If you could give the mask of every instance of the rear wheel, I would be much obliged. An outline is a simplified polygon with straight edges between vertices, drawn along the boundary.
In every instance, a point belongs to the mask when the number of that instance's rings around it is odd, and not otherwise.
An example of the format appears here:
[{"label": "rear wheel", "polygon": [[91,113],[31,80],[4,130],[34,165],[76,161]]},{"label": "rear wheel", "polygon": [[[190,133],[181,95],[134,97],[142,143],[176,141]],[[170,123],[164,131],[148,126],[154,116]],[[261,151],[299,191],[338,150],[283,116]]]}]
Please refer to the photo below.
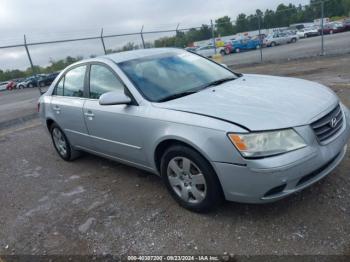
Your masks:
[{"label": "rear wheel", "polygon": [[276,43],[274,42],[272,42],[270,46],[272,47],[276,46]]},{"label": "rear wheel", "polygon": [[292,38],[291,42],[294,43],[298,40],[296,38]]},{"label": "rear wheel", "polygon": [[197,212],[206,212],[211,210],[219,205],[223,199],[221,187],[217,177],[213,169],[207,160],[194,150],[186,146],[177,145],[169,148],[164,154],[161,161],[161,174],[168,190],[174,199],[182,206],[190,210]]},{"label": "rear wheel", "polygon": [[50,127],[50,131],[53,143],[54,146],[56,150],[60,157],[66,161],[70,161],[75,159],[76,158],[80,155],[80,152],[72,148],[72,147],[66,136],[60,127],[55,123],[53,123]]},{"label": "rear wheel", "polygon": [[236,53],[240,53],[241,50],[238,48],[236,48],[235,51]]}]

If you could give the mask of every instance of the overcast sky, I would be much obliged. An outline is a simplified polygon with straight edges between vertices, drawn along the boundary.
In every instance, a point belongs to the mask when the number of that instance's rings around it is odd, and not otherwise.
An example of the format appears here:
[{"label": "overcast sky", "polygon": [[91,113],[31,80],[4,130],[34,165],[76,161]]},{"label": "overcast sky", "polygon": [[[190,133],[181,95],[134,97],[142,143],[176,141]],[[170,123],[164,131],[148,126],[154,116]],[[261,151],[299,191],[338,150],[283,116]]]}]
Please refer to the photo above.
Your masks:
[{"label": "overcast sky", "polygon": [[[140,31],[142,24],[145,31],[175,29],[179,22],[181,28],[192,27],[210,23],[210,19],[214,19],[228,14],[234,20],[239,13],[252,14],[257,9],[275,9],[279,3],[292,3],[296,5],[301,4],[308,4],[310,0],[180,0],[74,0],[0,0],[0,46],[23,43],[23,35],[26,34],[28,42],[46,41],[98,35],[103,26],[105,34],[115,34]],[[54,44],[30,47],[33,63],[41,65],[47,65],[50,59],[60,59],[68,55],[75,56],[79,55],[87,57],[91,54],[99,55],[103,53],[100,41],[92,41],[76,42],[61,44]],[[0,69],[12,69],[17,68],[22,69],[29,66],[24,48],[14,48],[10,49],[0,49]],[[107,48],[115,48],[130,40],[140,45],[142,39],[138,36],[109,39],[105,41]],[[162,36],[160,35],[145,35],[146,41]]]}]

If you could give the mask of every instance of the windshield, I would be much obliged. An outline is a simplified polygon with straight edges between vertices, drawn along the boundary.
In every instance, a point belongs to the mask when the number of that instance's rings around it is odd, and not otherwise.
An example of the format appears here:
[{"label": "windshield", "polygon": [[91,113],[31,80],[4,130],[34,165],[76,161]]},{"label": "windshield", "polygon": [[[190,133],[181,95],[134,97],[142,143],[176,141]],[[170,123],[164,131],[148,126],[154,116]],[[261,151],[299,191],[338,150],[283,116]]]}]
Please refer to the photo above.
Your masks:
[{"label": "windshield", "polygon": [[176,96],[182,94],[187,95],[200,90],[206,87],[212,83],[219,80],[238,77],[233,72],[202,57],[188,52],[170,52],[162,54],[126,61],[118,64],[123,71],[143,95],[147,99],[153,102],[160,102]]}]

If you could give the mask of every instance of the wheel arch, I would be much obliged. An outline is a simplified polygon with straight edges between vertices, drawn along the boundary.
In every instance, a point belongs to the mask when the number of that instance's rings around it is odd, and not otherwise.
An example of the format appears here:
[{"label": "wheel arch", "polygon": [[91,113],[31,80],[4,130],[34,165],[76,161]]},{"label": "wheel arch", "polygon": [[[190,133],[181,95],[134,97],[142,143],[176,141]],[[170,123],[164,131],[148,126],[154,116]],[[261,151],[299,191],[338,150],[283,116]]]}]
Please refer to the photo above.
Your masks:
[{"label": "wheel arch", "polygon": [[213,169],[215,172],[215,170],[211,163],[209,156],[204,152],[197,146],[191,142],[185,139],[177,137],[167,137],[158,142],[153,154],[154,164],[158,173],[160,174],[160,168],[161,160],[162,156],[167,149],[172,146],[177,145],[181,145],[186,146],[194,150],[204,157],[206,159]]},{"label": "wheel arch", "polygon": [[46,125],[49,131],[50,131],[50,129],[53,123],[54,123],[58,124],[51,118],[47,118],[46,121]]}]

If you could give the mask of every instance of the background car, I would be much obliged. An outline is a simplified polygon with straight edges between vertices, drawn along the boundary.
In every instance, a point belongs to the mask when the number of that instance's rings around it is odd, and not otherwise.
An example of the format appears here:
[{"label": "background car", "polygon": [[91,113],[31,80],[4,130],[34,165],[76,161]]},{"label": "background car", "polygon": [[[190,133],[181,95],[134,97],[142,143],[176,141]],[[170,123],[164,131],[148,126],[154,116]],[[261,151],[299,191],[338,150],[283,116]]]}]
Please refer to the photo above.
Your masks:
[{"label": "background car", "polygon": [[226,43],[225,48],[225,54],[236,53],[240,53],[238,52],[256,49],[259,49],[261,46],[261,41],[258,39],[260,38],[250,38],[245,39],[237,40],[232,40]]},{"label": "background car", "polygon": [[[213,45],[210,45],[206,46],[200,47],[195,50],[196,53],[206,57],[211,58],[215,53],[215,49]],[[223,47],[216,47],[216,53],[218,54],[225,55],[225,48]]]},{"label": "background car", "polygon": [[60,72],[55,72],[43,77],[38,80],[38,83],[40,87],[48,86],[52,83],[59,73]]},{"label": "background car", "polygon": [[299,38],[305,38],[315,36],[319,36],[320,34],[319,30],[317,29],[319,28],[313,27],[308,27],[310,28],[305,28],[298,31],[295,33],[297,34]]},{"label": "background car", "polygon": [[296,43],[299,37],[295,34],[291,32],[276,32],[273,34],[271,34],[267,36],[264,40],[264,45],[268,47],[273,47],[277,45],[280,45],[290,43]]},{"label": "background car", "polygon": [[[331,34],[343,32],[345,31],[345,28],[343,24],[341,23],[329,23],[324,25],[323,32],[325,34]],[[322,33],[322,29],[323,28],[319,29],[319,32]]]},{"label": "background car", "polygon": [[343,26],[345,31],[346,31],[350,30],[350,19],[347,19],[343,21]]},{"label": "background car", "polygon": [[9,82],[0,82],[0,91],[6,90],[8,88],[6,88]]}]

